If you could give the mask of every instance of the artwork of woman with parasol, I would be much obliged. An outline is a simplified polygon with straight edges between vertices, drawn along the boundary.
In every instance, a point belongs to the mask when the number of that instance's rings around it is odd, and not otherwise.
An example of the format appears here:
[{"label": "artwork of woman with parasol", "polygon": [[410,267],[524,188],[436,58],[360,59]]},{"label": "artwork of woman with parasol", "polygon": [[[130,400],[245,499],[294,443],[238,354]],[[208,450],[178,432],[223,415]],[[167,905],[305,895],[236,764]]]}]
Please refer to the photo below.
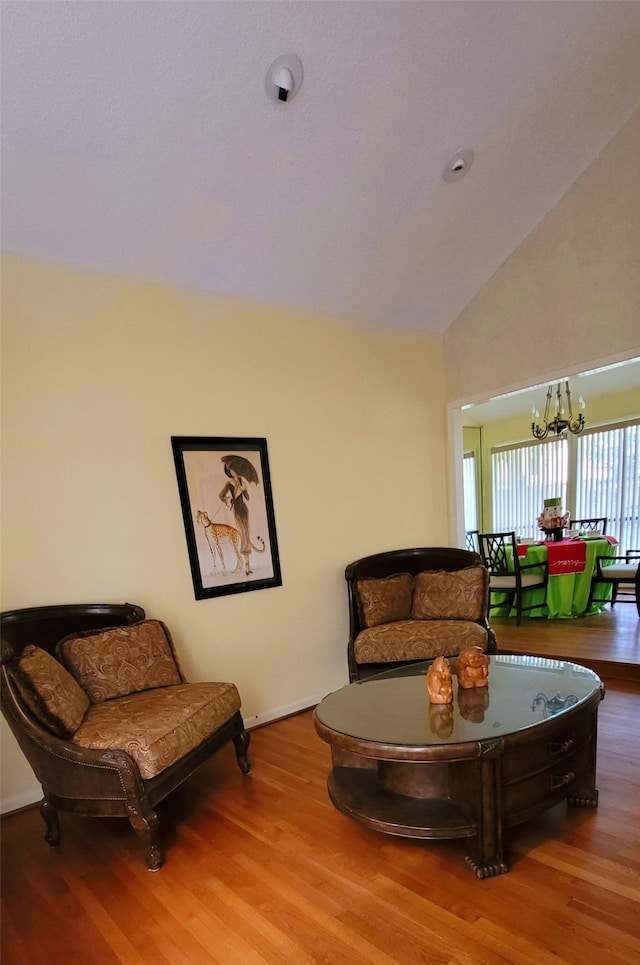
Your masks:
[{"label": "artwork of woman with parasol", "polygon": [[251,550],[254,549],[259,552],[264,552],[264,542],[261,547],[256,547],[252,544],[250,536],[248,501],[250,497],[248,487],[248,483],[258,484],[259,480],[256,470],[252,463],[243,456],[233,455],[225,455],[220,458],[224,465],[224,472],[229,480],[219,494],[219,499],[227,505],[233,512],[241,539],[240,552],[244,560],[245,575],[251,574],[250,560]]},{"label": "artwork of woman with parasol", "polygon": [[[171,438],[195,597],[201,599],[282,585],[266,439],[226,437],[172,436]],[[217,516],[223,517],[224,521],[216,521]]]}]

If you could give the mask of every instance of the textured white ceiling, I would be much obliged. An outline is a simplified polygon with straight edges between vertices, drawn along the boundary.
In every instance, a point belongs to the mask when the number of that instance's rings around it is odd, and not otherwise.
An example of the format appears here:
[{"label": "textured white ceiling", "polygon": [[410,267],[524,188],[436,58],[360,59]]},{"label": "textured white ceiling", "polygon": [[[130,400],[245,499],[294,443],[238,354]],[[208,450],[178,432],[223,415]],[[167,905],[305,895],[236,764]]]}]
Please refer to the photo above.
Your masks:
[{"label": "textured white ceiling", "polygon": [[[250,2],[14,2],[2,0],[2,239],[5,249],[88,268],[150,276],[207,292],[248,296],[384,325],[444,329],[619,131],[640,101],[640,2],[554,2],[474,0]],[[302,89],[290,104],[273,103],[266,95],[263,78],[272,59],[292,50],[305,68]],[[464,180],[446,185],[440,174],[455,151],[470,147],[476,160]]]}]

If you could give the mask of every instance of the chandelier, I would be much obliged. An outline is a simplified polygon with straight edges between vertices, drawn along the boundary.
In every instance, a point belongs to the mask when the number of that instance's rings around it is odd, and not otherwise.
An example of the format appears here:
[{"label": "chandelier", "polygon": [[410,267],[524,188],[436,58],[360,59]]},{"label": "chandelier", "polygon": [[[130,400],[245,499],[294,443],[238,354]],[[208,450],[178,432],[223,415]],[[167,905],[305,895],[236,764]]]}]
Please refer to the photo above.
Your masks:
[{"label": "chandelier", "polygon": [[[533,436],[537,439],[544,440],[550,433],[559,436],[567,430],[576,435],[582,432],[585,426],[585,419],[581,411],[575,419],[572,410],[571,396],[568,380],[565,380],[564,387],[566,398],[566,404],[562,396],[561,383],[557,383],[553,418],[551,417],[553,389],[552,384],[548,388],[542,426],[537,423],[540,415],[538,410],[533,406],[532,411],[532,422],[531,427]],[[580,408],[584,410],[585,404],[581,395],[579,401]]]}]

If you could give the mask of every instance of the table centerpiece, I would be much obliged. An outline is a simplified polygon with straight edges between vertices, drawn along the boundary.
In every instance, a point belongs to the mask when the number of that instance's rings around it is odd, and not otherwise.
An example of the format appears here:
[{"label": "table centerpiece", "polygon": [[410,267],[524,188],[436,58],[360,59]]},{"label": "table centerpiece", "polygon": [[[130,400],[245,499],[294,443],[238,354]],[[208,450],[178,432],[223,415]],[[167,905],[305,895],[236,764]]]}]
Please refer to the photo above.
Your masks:
[{"label": "table centerpiece", "polygon": [[562,541],[564,528],[569,525],[570,515],[568,511],[563,513],[560,504],[560,499],[553,499],[545,500],[543,512],[538,517],[537,522],[539,527],[545,534],[545,540]]}]

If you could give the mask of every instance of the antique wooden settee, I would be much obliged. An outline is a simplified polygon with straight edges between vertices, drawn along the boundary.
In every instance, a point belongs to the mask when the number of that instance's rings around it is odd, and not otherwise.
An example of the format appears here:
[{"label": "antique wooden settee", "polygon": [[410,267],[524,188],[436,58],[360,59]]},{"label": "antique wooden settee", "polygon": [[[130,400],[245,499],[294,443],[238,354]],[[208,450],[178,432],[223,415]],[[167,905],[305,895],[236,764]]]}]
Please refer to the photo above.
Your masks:
[{"label": "antique wooden settee", "polygon": [[251,769],[247,756],[249,736],[244,727],[238,690],[233,683],[187,683],[180,668],[169,630],[160,620],[146,620],[144,609],[132,604],[81,604],[29,608],[2,613],[1,689],[3,713],[43,789],[40,811],[45,822],[47,842],[54,847],[60,840],[58,809],[86,816],[126,816],[142,842],[144,857],[150,870],[157,870],[164,860],[158,840],[159,821],[154,807],[221,747],[232,740],[239,765],[245,775]]},{"label": "antique wooden settee", "polygon": [[478,553],[451,547],[429,547],[394,550],[368,556],[347,565],[345,572],[348,595],[349,619],[348,660],[349,677],[352,681],[405,664],[441,656],[456,656],[467,647],[478,646],[486,653],[496,653],[495,636],[487,621],[488,586],[489,574]]}]

